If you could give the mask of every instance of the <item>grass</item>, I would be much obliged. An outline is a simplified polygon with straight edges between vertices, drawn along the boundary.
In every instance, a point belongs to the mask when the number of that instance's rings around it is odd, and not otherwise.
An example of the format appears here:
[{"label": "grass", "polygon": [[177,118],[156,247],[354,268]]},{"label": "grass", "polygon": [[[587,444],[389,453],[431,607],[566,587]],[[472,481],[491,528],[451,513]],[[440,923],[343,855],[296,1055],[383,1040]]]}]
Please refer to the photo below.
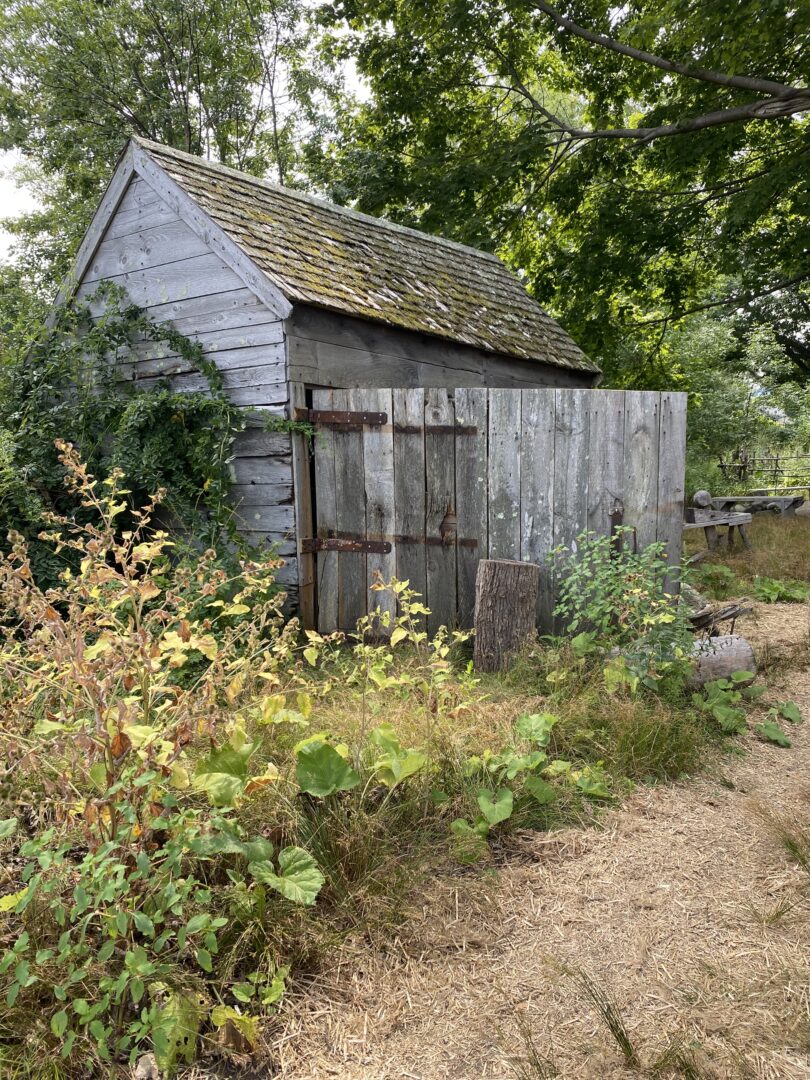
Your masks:
[{"label": "grass", "polygon": [[627,1065],[632,1068],[638,1068],[640,1064],[639,1055],[631,1039],[618,1006],[607,990],[584,972],[580,972],[578,978],[579,985],[585,998],[592,1006],[617,1045]]},{"label": "grass", "polygon": [[[696,572],[696,586],[701,588],[701,578],[711,578],[711,567],[724,566],[734,573],[735,582],[729,582],[729,591],[724,590],[726,596],[733,595],[737,582],[741,588],[737,595],[750,589],[758,577],[782,581],[810,583],[810,516],[784,517],[767,513],[754,514],[747,532],[753,548],[749,551],[738,546],[730,552],[722,548],[706,557]],[[702,530],[694,529],[684,534],[685,551],[688,556],[705,550],[705,540]]]},{"label": "grass", "polygon": [[546,1052],[538,1043],[526,1018],[520,1017],[517,1023],[518,1031],[523,1044],[523,1054],[508,1057],[507,1062],[513,1073],[515,1080],[555,1080],[560,1074],[552,1055]]},{"label": "grass", "polygon": [[[65,583],[65,609],[84,648],[77,666],[72,633],[12,637],[1,654],[8,666],[1,691],[28,721],[23,733],[40,755],[28,753],[18,774],[20,800],[60,808],[63,787],[45,787],[45,761],[82,797],[66,818],[55,818],[65,866],[45,854],[47,892],[0,920],[0,949],[29,949],[33,963],[8,953],[0,974],[0,991],[10,1008],[0,1044],[6,1074],[36,1076],[68,1028],[82,1054],[108,1056],[112,1047],[121,1060],[108,1074],[123,1077],[123,1052],[147,1046],[169,1005],[198,1012],[199,1045],[209,1046],[222,1008],[255,1025],[272,1017],[274,980],[312,981],[329,974],[339,947],[350,935],[370,950],[394,939],[420,898],[420,883],[442,875],[460,878],[510,858],[523,832],[594,822],[636,783],[667,781],[702,768],[719,734],[691,702],[682,665],[671,665],[659,684],[607,659],[611,639],[536,642],[504,674],[477,678],[467,664],[465,635],[440,633],[432,643],[421,640],[404,614],[390,645],[316,640],[304,652],[289,624],[272,631],[274,612],[254,599],[222,614],[249,619],[220,630],[220,643],[203,635],[209,624],[192,622],[178,576],[177,623],[184,631],[165,633],[163,607],[144,616],[160,668],[150,666],[149,696],[131,697],[151,725],[132,723],[101,731],[110,744],[99,780],[74,753],[74,732],[49,719],[70,687],[80,686],[105,703],[110,685],[132,689],[142,668],[140,639],[103,605],[113,602],[101,588],[70,601],[85,584]],[[632,1068],[640,1061],[615,1002],[603,987],[583,973],[578,982]],[[69,999],[77,1018],[86,1015],[85,998],[100,997],[98,1024],[66,1016],[53,999],[69,962],[86,957],[84,982]],[[65,901],[88,913],[93,929],[81,939],[70,930],[57,955],[58,928],[39,913],[64,911]],[[554,1076],[554,1062],[528,1037],[520,1066],[528,1077]],[[145,982],[132,974],[136,965],[160,975],[148,1034],[142,1031]],[[44,689],[35,714],[16,674],[22,662]],[[10,860],[15,867],[24,828],[11,818],[4,824]],[[171,672],[182,669],[185,648],[217,661],[185,671],[178,687]],[[130,990],[131,1001],[98,994],[110,971]],[[109,882],[104,867],[106,829],[122,845]],[[33,627],[60,615],[27,594]],[[102,551],[94,551],[94,580],[108,585],[110,568]],[[56,663],[63,676],[55,691],[44,674]],[[159,691],[166,697],[159,716],[145,707]],[[100,618],[118,636],[96,640]],[[121,927],[113,908],[138,910]],[[94,712],[86,711],[76,721],[96,731]]]}]

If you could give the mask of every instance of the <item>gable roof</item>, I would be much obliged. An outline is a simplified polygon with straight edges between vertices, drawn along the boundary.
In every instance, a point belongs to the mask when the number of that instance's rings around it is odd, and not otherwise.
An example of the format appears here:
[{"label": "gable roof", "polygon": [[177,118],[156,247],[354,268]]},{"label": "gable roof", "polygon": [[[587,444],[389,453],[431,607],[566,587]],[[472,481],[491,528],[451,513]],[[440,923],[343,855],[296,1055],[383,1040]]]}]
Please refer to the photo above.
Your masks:
[{"label": "gable roof", "polygon": [[125,154],[149,183],[159,182],[153,163],[168,177],[175,195],[179,188],[209,219],[220,250],[230,249],[233,258],[246,257],[260,272],[261,284],[277,298],[276,310],[298,302],[408,330],[434,335],[484,350],[567,368],[599,373],[599,369],[525,290],[520,281],[496,256],[324,201],[153,142],[133,137]]}]

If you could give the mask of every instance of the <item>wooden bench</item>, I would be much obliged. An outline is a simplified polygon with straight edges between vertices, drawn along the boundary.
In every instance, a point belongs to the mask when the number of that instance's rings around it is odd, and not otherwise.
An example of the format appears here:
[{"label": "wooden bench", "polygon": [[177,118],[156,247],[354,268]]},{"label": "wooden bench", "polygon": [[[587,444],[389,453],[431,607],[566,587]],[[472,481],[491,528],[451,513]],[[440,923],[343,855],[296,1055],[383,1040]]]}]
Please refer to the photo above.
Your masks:
[{"label": "wooden bench", "polygon": [[[747,549],[752,547],[746,532],[746,526],[752,521],[752,514],[745,512],[735,512],[715,508],[713,499],[708,491],[700,491],[695,493],[693,500],[694,505],[685,511],[684,531],[700,528],[704,530],[707,543],[707,551],[694,555],[692,561],[696,561],[723,545],[732,551],[734,544],[734,529],[736,528],[743,546]],[[725,526],[727,530],[725,534],[718,533],[718,529]]]}]

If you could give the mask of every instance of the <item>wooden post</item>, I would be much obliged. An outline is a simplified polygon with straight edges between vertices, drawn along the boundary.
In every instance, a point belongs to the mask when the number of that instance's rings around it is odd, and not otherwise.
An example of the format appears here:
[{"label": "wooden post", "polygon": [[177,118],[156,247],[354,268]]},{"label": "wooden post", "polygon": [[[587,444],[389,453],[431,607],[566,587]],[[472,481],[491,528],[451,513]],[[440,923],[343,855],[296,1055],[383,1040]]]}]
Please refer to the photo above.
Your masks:
[{"label": "wooden post", "polygon": [[483,559],[479,562],[477,574],[474,622],[475,627],[474,664],[479,671],[490,672],[503,670],[512,656],[534,637],[536,630],[535,622],[540,574],[540,567],[536,564],[520,561]]}]

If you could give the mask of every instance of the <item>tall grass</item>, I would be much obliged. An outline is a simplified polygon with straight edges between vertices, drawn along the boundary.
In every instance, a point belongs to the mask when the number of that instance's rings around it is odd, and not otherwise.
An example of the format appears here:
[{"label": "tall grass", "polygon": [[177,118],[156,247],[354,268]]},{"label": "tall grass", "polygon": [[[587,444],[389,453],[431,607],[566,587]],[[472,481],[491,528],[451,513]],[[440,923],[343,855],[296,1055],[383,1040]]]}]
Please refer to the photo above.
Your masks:
[{"label": "tall grass", "polygon": [[[706,558],[706,562],[723,564],[731,568],[742,583],[751,582],[756,577],[763,577],[810,582],[810,515],[790,518],[768,513],[754,514],[747,532],[753,548],[749,551],[737,546],[730,553],[723,547]],[[684,545],[688,556],[706,548],[702,530],[695,529],[685,533]]]}]

